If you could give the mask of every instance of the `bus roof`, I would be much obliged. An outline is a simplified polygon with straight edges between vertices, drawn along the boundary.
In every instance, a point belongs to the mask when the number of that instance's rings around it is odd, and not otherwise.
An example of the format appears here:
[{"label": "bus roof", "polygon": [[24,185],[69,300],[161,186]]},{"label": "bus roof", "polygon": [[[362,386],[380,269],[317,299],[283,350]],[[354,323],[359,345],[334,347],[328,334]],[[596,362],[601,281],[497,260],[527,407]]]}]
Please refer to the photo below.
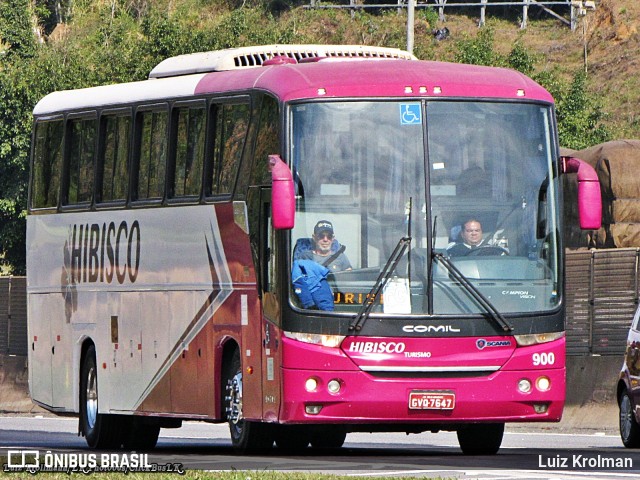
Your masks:
[{"label": "bus roof", "polygon": [[413,98],[420,97],[443,98],[481,98],[524,99],[553,102],[551,95],[538,84],[523,74],[509,69],[429,61],[381,58],[315,57],[298,61],[294,59],[284,62],[269,62],[253,67],[152,79],[135,82],[51,93],[42,99],[34,108],[34,115],[50,115],[64,111],[106,107],[132,103],[162,101],[168,98],[185,98],[195,94],[244,92],[256,89],[272,93],[284,101],[315,98],[378,97]]},{"label": "bus roof", "polygon": [[553,102],[551,95],[538,84],[523,74],[509,69],[442,62],[383,59],[339,59],[327,58],[307,63],[285,64],[261,69],[249,69],[205,74],[196,89],[196,93],[215,93],[253,88],[270,91],[284,101],[313,98],[368,97],[459,97],[476,98],[529,99]]},{"label": "bus roof", "polygon": [[277,57],[284,57],[300,61],[317,58],[392,58],[410,60],[418,60],[413,54],[399,49],[373,46],[353,45],[286,45],[277,44],[271,45],[233,48],[215,51],[189,54],[168,58],[157,65],[149,74],[149,78],[162,78],[179,75],[250,68],[260,66]]}]

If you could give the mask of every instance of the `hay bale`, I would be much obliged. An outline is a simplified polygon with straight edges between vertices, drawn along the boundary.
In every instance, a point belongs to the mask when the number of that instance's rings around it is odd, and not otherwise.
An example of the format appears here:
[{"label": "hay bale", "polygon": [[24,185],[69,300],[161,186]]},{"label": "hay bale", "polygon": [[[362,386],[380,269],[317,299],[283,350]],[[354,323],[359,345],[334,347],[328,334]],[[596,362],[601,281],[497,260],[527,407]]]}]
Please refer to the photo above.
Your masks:
[{"label": "hay bale", "polygon": [[[583,160],[595,168],[601,185],[603,208],[603,227],[600,231],[589,233],[581,232],[578,225],[576,208],[577,196],[574,179],[564,180],[565,196],[564,210],[566,231],[565,242],[570,249],[588,246],[599,248],[626,247],[640,247],[640,175],[635,173],[640,171],[640,140],[616,140],[591,147],[574,153],[573,156]],[[585,244],[591,241],[591,245]]]}]

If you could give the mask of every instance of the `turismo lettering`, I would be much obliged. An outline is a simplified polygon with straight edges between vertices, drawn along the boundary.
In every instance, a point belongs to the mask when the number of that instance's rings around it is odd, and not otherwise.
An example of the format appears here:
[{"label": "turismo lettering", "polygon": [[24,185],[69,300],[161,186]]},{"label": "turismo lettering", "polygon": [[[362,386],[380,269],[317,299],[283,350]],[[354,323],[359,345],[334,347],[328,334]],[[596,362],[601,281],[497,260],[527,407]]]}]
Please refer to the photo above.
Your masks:
[{"label": "turismo lettering", "polygon": [[132,284],[136,281],[139,270],[140,260],[141,238],[139,221],[135,220],[130,226],[123,220],[118,226],[114,222],[99,224],[74,224],[69,227],[69,238],[66,246],[65,265],[70,273],[72,283],[112,283],[115,278],[119,284],[123,284],[127,278]]}]

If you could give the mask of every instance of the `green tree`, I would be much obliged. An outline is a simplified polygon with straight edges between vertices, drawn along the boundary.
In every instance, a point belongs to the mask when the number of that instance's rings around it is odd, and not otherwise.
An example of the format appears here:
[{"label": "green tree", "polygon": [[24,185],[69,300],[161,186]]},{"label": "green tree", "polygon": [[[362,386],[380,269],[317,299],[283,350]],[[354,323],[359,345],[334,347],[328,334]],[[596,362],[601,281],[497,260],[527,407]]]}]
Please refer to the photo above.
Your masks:
[{"label": "green tree", "polygon": [[19,274],[24,272],[25,260],[25,212],[27,188],[27,161],[30,139],[28,134],[31,116],[27,106],[32,102],[27,98],[28,92],[11,71],[3,70],[0,74],[0,244],[2,251],[3,265],[12,267],[13,272]]},{"label": "green tree", "polygon": [[29,0],[0,0],[0,40],[2,44],[2,53],[8,60],[14,56],[25,57],[32,56],[35,50],[36,43],[33,33],[31,3]]},{"label": "green tree", "polygon": [[501,65],[505,62],[495,50],[494,45],[494,30],[490,27],[486,27],[479,30],[476,38],[466,38],[457,42],[457,52],[454,57],[456,62],[460,63],[489,66],[496,66]]},{"label": "green tree", "polygon": [[601,106],[594,95],[589,93],[587,87],[587,75],[582,71],[578,71],[569,86],[564,86],[556,94],[557,117],[560,141],[560,145],[573,149],[578,150],[611,140],[612,136],[610,132],[603,123],[605,116]]},{"label": "green tree", "polygon": [[516,42],[506,58],[507,64],[510,67],[530,77],[534,73],[536,60],[520,42]]},{"label": "green tree", "polygon": [[0,1],[0,37],[2,44],[2,57],[0,57],[0,256],[2,264],[13,268],[14,273],[23,273],[25,265],[25,211],[27,192],[27,160],[30,141],[30,103],[28,99],[29,91],[25,87],[23,79],[15,75],[22,64],[28,63],[35,54],[37,45],[32,22],[34,15],[29,0]]}]

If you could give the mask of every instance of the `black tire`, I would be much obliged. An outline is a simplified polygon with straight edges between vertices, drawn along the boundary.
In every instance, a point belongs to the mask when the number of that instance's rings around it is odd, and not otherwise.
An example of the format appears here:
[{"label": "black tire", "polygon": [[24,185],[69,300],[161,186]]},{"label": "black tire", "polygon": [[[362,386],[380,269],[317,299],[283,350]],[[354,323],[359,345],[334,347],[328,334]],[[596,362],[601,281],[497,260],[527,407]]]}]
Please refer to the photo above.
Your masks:
[{"label": "black tire", "polygon": [[334,449],[342,447],[346,439],[347,433],[345,429],[339,426],[331,426],[327,427],[321,427],[312,431],[310,440],[312,448],[319,449]]},{"label": "black tire", "polygon": [[127,419],[130,423],[123,445],[126,450],[134,450],[138,451],[143,450],[151,450],[156,446],[161,428],[157,425],[146,423],[145,419],[133,417],[127,417]]},{"label": "black tire", "polygon": [[250,421],[243,419],[242,404],[242,370],[239,351],[235,349],[231,362],[225,366],[225,373],[223,377],[223,404],[226,419],[229,425],[231,439],[233,448],[239,453],[245,453],[266,450],[273,446],[274,439],[272,426],[264,423]]},{"label": "black tire", "polygon": [[86,351],[81,368],[80,387],[80,430],[90,448],[97,449],[108,449],[121,448],[126,424],[122,417],[116,415],[100,414],[98,406],[99,396],[95,346],[91,345]]},{"label": "black tire", "polygon": [[640,447],[640,426],[635,418],[633,404],[627,390],[625,389],[620,396],[619,407],[620,414],[619,417],[619,428],[621,439],[625,447],[630,448],[636,448]]},{"label": "black tire", "polygon": [[307,426],[293,425],[294,426],[284,425],[277,425],[275,431],[275,443],[278,448],[283,450],[295,452],[301,451],[307,448],[310,442],[310,434]]},{"label": "black tire", "polygon": [[457,431],[457,435],[460,447],[465,455],[493,455],[497,453],[501,445],[504,432],[504,423],[496,424],[472,424],[462,428]]}]

